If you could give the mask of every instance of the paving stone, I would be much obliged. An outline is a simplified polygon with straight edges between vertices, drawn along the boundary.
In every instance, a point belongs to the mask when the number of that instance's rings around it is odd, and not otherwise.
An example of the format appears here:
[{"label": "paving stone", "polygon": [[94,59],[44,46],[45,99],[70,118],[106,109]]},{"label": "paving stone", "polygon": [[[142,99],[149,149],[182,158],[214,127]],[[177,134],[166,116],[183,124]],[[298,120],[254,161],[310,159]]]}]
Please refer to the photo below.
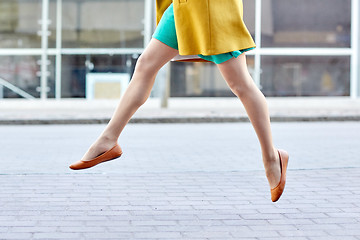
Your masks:
[{"label": "paving stone", "polygon": [[187,221],[181,220],[177,223],[181,226],[219,226],[223,225],[222,221],[220,220],[197,220]]},{"label": "paving stone", "polygon": [[165,220],[163,221],[159,220],[147,221],[134,220],[136,221],[132,221],[131,224],[135,226],[170,226],[177,225],[176,221]]},{"label": "paving stone", "polygon": [[280,236],[277,231],[233,231],[235,232],[231,232],[231,235],[237,239],[238,238],[248,238],[246,239],[253,238],[270,237],[279,237],[280,239]]},{"label": "paving stone", "polygon": [[[50,221],[46,220],[41,220],[37,221],[37,226],[45,226],[49,227],[58,226],[83,226],[84,223],[81,221],[72,220],[66,221],[60,220],[56,220],[56,218],[54,218],[54,219]],[[89,220],[89,218],[86,219]]]},{"label": "paving stone", "polygon": [[328,233],[333,236],[360,236],[360,229],[345,229],[347,230],[341,229],[337,229],[335,230],[327,230]]},{"label": "paving stone", "polygon": [[[309,240],[309,238],[307,237],[286,237],[287,240]],[[269,237],[271,238],[266,237],[262,238],[264,237],[258,237],[260,238],[256,238],[256,240],[274,240],[281,239],[281,237]]]},{"label": "paving stone", "polygon": [[10,227],[8,231],[8,232],[21,233],[21,232],[28,233],[45,232],[55,232],[57,229],[57,227],[45,227],[34,226],[30,227]]},{"label": "paving stone", "polygon": [[330,218],[316,218],[310,219],[317,224],[346,224],[359,223],[359,221],[355,218],[332,218],[328,217]]},{"label": "paving stone", "polygon": [[202,215],[198,215],[197,217],[202,220],[226,220],[241,219],[241,216],[240,215],[236,215],[232,214],[233,215],[228,214],[224,215],[225,214],[208,215],[200,214]]},{"label": "paving stone", "polygon": [[4,227],[0,226],[0,233],[5,233],[9,231],[10,227]]},{"label": "paving stone", "polygon": [[151,239],[181,239],[182,235],[180,232],[163,232],[160,231],[156,232],[142,232],[134,233],[134,237],[136,238]]},{"label": "paving stone", "polygon": [[79,239],[81,235],[80,233],[74,232],[70,233],[58,232],[49,232],[45,233],[34,233],[33,235],[33,239]]},{"label": "paving stone", "polygon": [[310,240],[355,240],[359,239],[353,236],[348,236],[344,235],[342,236],[325,236],[325,237],[323,236],[309,237]]},{"label": "paving stone", "polygon": [[[286,225],[275,225],[263,224],[261,225],[249,225],[249,227],[251,230],[258,231],[275,231],[282,230],[295,231],[299,229],[299,228],[298,224],[297,226],[288,224]],[[308,226],[313,226],[311,225],[305,225]]]},{"label": "paving stone", "polygon": [[308,225],[310,224],[303,225],[299,225],[299,224],[295,227],[299,230],[337,230],[344,229],[341,225],[337,224],[320,224]]},{"label": "paving stone", "polygon": [[[149,210],[151,211],[143,210],[132,210],[130,211],[129,211],[131,215],[136,216],[136,215],[145,216],[154,216],[169,215],[173,215],[174,213],[174,211],[170,210]],[[178,209],[177,212],[179,211]],[[189,214],[184,214],[187,215]]]},{"label": "paving stone", "polygon": [[[32,227],[30,226],[34,226],[38,223],[35,221],[6,221],[2,220],[1,222],[0,220],[0,226],[5,227],[21,227],[28,226]],[[13,213],[14,215],[16,214],[14,213]]]},{"label": "paving stone", "polygon": [[299,224],[303,225],[310,224],[314,224],[314,219],[302,219],[298,218],[294,219],[289,219],[283,218],[285,219],[272,219],[268,220],[269,223],[275,225],[289,225],[287,224],[295,225]]},{"label": "paving stone", "polygon": [[[177,225],[175,226],[156,226],[156,231],[165,232],[188,232],[193,231],[198,232],[203,230],[205,228],[202,226],[193,226],[189,225],[181,226]],[[213,227],[217,227],[215,226],[211,226],[211,228]],[[224,226],[220,226],[221,228]]]},{"label": "paving stone", "polygon": [[229,232],[225,231],[217,231],[219,232],[213,231],[203,231],[199,232],[182,232],[182,236],[183,235],[185,239],[190,238],[199,238],[203,239],[212,238],[220,238],[227,239],[232,238],[232,237]]},{"label": "paving stone", "polygon": [[284,237],[293,237],[295,236],[306,237],[323,236],[328,234],[324,231],[318,230],[298,230],[294,231],[278,230],[279,234]]},{"label": "paving stone", "polygon": [[60,226],[57,231],[62,232],[95,232],[106,232],[106,227],[87,226]]},{"label": "paving stone", "polygon": [[242,220],[223,220],[223,221],[225,225],[234,226],[257,226],[257,225],[261,226],[265,226],[269,224],[270,223],[266,220],[246,220],[240,219]]},{"label": "paving stone", "polygon": [[101,233],[83,233],[83,239],[105,239],[133,239],[133,233],[129,232],[114,232],[110,233],[108,232],[105,232]]},{"label": "paving stone", "polygon": [[354,230],[359,229],[359,226],[360,220],[359,223],[351,224],[339,224],[340,227],[344,229],[356,229]]},{"label": "paving stone", "polygon": [[115,220],[101,221],[100,220],[101,224],[99,224],[99,221],[95,221],[90,219],[81,224],[81,226],[88,226],[93,227],[91,226],[99,227],[97,226],[112,227],[118,227],[131,226],[131,221],[127,219],[119,220]]},{"label": "paving stone", "polygon": [[200,216],[194,215],[187,215],[175,214],[173,215],[162,215],[152,216],[154,220],[188,220],[201,219]]},{"label": "paving stone", "polygon": [[[156,228],[157,229],[161,227],[171,227],[169,226],[133,226],[118,226],[114,227],[112,226],[108,226],[107,228],[109,232],[145,232],[154,232]],[[176,227],[178,227],[177,225]]]},{"label": "paving stone", "polygon": [[31,239],[32,235],[31,233],[1,233],[0,239],[2,240],[19,239],[17,240]]}]

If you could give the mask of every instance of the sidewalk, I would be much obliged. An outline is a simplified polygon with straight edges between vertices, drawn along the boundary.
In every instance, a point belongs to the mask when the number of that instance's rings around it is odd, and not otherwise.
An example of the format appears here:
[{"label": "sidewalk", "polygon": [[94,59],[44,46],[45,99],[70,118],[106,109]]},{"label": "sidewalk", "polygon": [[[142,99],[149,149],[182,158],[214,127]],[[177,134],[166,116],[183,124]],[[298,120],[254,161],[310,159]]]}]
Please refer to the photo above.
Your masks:
[{"label": "sidewalk", "polygon": [[121,174],[13,175],[0,175],[1,188],[0,239],[90,239],[103,240],[116,239],[139,240],[151,239],[172,240],[226,240],[230,239],[259,240],[360,240],[360,200],[359,169],[335,169],[333,170],[318,170],[290,171],[286,191],[278,203],[271,203],[263,172],[208,172]]},{"label": "sidewalk", "polygon": [[[59,101],[52,99],[45,101],[39,100],[31,101],[20,99],[5,99],[0,101],[0,124],[68,124],[107,123],[116,107],[119,100],[101,100],[89,101],[82,99],[64,99]],[[151,98],[135,113],[130,122],[146,123],[191,122],[235,122],[248,121],[247,115],[240,101],[236,98],[170,98],[168,108],[160,108],[160,100]],[[351,99],[347,97],[323,97],[295,98],[291,97],[289,98],[267,98],[270,113],[272,121],[360,121],[360,99]]]},{"label": "sidewalk", "polygon": [[0,126],[0,163],[0,240],[22,240],[38,239],[97,240],[121,239],[132,240],[302,240],[360,240],[360,170],[358,134],[360,130],[360,122],[296,122],[272,123],[272,129],[276,145],[289,151],[290,156],[285,193],[277,203],[271,203],[270,192],[262,164],[260,148],[250,123],[162,124],[129,124],[119,140],[124,153],[119,159],[107,162],[86,170],[73,171],[68,168],[69,164],[79,159],[87,148],[103,129],[104,125],[50,125]]}]

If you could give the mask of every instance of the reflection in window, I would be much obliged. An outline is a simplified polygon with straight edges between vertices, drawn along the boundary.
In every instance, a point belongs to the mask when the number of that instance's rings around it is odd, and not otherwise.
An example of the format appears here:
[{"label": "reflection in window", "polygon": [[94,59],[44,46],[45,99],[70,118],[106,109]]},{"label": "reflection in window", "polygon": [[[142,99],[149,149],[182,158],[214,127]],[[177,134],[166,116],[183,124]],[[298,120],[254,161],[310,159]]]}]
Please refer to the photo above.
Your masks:
[{"label": "reflection in window", "polygon": [[62,87],[62,97],[66,98],[70,97],[73,98],[81,98],[85,97],[86,77],[87,73],[127,73],[131,76],[133,74],[135,63],[139,55],[135,54],[133,55],[116,55],[112,56],[106,55],[67,55],[63,56],[62,61],[62,80],[63,78],[61,89]]},{"label": "reflection in window", "polygon": [[[39,98],[40,96],[40,78],[38,74],[40,73],[40,67],[37,62],[40,60],[40,56],[0,56],[0,77],[8,82],[13,85],[21,89],[34,97]],[[49,98],[54,97],[55,93],[55,69],[54,64],[55,60],[54,56],[49,58],[51,64],[50,64],[48,69],[50,74],[48,80],[48,89],[49,87],[48,96]],[[19,98],[20,96],[7,88],[3,87],[2,90],[3,91],[0,95],[6,98]]]},{"label": "reflection in window", "polygon": [[243,0],[243,19],[245,23],[245,24],[253,38],[254,40],[255,38],[255,1],[253,0]]},{"label": "reflection in window", "polygon": [[262,0],[262,47],[350,47],[351,19],[351,0],[300,0]]},{"label": "reflection in window", "polygon": [[[229,88],[221,74],[216,64],[212,63],[193,63],[175,62],[171,62],[170,96],[173,97],[234,97],[234,95]],[[250,74],[253,74],[254,70],[254,56],[247,56],[247,63]]]},{"label": "reflection in window", "polygon": [[349,84],[350,74],[350,57],[315,57],[311,56],[307,57],[274,57],[266,56],[262,58],[262,71],[261,84],[263,93],[268,96],[349,96],[350,82]]},{"label": "reflection in window", "polygon": [[143,23],[144,13],[144,0],[100,0],[96,1],[92,0],[86,0],[82,1],[74,0],[63,2],[63,27],[62,31],[63,47],[70,48],[90,48],[94,47],[103,48],[143,48],[143,36],[142,32],[144,27]]},{"label": "reflection in window", "polygon": [[14,0],[0,0],[0,48],[37,48],[41,47],[41,40],[37,33],[42,27],[38,24],[38,20],[41,19],[41,1],[39,0],[18,1]]}]

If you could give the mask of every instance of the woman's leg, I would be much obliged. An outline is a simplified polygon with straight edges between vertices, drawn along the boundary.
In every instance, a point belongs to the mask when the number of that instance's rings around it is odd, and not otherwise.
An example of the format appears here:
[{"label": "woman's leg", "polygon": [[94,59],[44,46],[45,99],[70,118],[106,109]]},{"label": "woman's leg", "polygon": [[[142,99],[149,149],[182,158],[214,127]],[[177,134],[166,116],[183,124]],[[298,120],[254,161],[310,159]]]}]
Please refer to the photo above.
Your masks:
[{"label": "woman's leg", "polygon": [[138,60],[136,64],[134,73],[126,91],[122,97],[110,121],[102,133],[94,143],[90,147],[81,160],[89,160],[108,150],[116,144],[123,129],[137,109],[147,100],[150,94],[157,74],[161,67],[178,54],[178,51],[153,38]]},{"label": "woman's leg", "polygon": [[217,65],[220,71],[233,93],[240,99],[244,106],[257,135],[261,146],[263,161],[270,187],[273,188],[278,185],[281,177],[279,156],[273,145],[269,114],[266,99],[262,93],[255,84],[247,69],[245,54],[241,54],[239,57],[231,59],[223,63]]}]

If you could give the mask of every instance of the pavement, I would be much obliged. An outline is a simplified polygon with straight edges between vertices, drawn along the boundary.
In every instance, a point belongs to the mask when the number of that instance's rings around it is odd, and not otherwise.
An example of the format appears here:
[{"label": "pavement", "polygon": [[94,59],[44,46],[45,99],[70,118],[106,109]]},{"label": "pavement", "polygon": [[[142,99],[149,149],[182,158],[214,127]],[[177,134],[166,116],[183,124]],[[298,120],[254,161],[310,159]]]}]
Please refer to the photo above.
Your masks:
[{"label": "pavement", "polygon": [[218,240],[230,239],[279,240],[360,240],[360,167],[358,134],[360,130],[360,123],[355,121],[321,121],[317,122],[272,122],[273,135],[276,146],[287,149],[290,154],[289,167],[285,192],[277,203],[271,203],[269,189],[262,165],[259,145],[250,122],[218,123],[128,124],[118,140],[125,153],[119,159],[98,165],[87,170],[73,171],[67,166],[79,158],[104,128],[106,124],[58,125],[0,125],[0,163],[0,239],[132,239],[136,240],[155,239],[167,240],[172,239],[197,240],[201,239]]},{"label": "pavement", "polygon": [[[88,101],[84,99],[40,100],[6,99],[0,100],[0,124],[90,124],[107,123],[111,117],[113,112],[118,104],[118,100],[96,100]],[[130,122],[135,123],[182,123],[223,122],[247,122],[248,118],[244,108],[240,101],[234,97],[229,98],[170,98],[168,101],[168,108],[160,108],[160,100],[156,98],[149,98],[147,102],[136,112]],[[354,99],[347,97],[281,97],[279,98],[267,98],[271,118],[272,122],[307,121],[360,121],[360,98]]]},{"label": "pavement", "polygon": [[0,239],[161,239],[206,239],[213,240],[236,239],[257,239],[270,240],[274,239],[307,240],[356,240],[360,239],[360,200],[359,169],[333,169],[329,170],[315,170],[289,171],[289,178],[284,196],[275,204],[270,202],[268,190],[262,172],[213,172],[118,174],[18,175],[0,175],[2,189],[1,198],[2,210],[0,214]]},{"label": "pavement", "polygon": [[87,101],[82,99],[42,100],[29,101],[20,99],[0,100],[0,240],[17,239],[126,239],[143,240],[147,239],[224,240],[228,239],[279,240],[360,240],[360,144],[358,140],[360,129],[360,100],[341,97],[312,98],[267,98],[271,119],[275,145],[290,151],[290,160],[285,193],[277,203],[271,203],[269,189],[262,165],[259,144],[241,102],[235,98],[170,98],[167,108],[161,108],[159,99],[149,99],[135,114],[131,120],[132,124],[127,125],[119,139],[124,152],[120,159],[101,164],[91,169],[74,171],[67,168],[71,163],[79,159],[104,128],[117,105],[118,100],[105,100]]}]

